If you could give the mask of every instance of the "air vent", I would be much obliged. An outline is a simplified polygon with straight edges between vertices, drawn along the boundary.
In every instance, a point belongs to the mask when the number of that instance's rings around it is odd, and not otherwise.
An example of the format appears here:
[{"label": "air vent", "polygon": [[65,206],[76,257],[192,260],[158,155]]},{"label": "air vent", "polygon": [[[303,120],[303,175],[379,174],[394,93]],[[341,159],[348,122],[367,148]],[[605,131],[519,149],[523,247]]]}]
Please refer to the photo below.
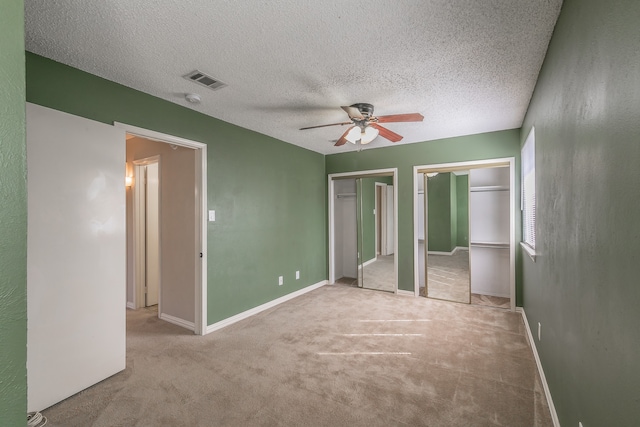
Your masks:
[{"label": "air vent", "polygon": [[212,90],[216,90],[221,88],[227,86],[226,84],[198,70],[193,70],[195,71],[189,73],[183,77],[188,80],[195,82]]}]

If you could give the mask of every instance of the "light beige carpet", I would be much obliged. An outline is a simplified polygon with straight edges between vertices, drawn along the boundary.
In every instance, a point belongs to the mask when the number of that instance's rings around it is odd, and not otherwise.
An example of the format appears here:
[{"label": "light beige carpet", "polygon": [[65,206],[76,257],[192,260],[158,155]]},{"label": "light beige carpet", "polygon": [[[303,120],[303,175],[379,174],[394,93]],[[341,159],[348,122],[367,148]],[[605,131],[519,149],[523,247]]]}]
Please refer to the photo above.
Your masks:
[{"label": "light beige carpet", "polygon": [[454,426],[552,426],[550,416],[520,315],[512,312],[333,285],[321,288],[204,337],[194,336],[191,332],[159,320],[153,310],[127,311],[127,366],[126,370],[44,411],[50,426]]},{"label": "light beige carpet", "polygon": [[386,256],[378,255],[375,261],[369,264],[364,267],[363,282],[363,288],[391,292],[395,292],[395,281],[396,283],[395,275],[394,256],[390,255]]},{"label": "light beige carpet", "polygon": [[460,250],[451,255],[446,255],[428,254],[427,297],[433,298],[470,304],[470,295],[469,252],[465,250]]}]

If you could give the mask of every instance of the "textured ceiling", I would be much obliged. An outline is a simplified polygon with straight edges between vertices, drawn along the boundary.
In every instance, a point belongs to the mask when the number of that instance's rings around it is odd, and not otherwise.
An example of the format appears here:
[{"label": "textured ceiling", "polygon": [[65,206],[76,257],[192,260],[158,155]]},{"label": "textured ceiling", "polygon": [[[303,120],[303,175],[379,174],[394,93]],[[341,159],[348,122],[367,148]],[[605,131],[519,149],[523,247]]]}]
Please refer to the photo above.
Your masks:
[{"label": "textured ceiling", "polygon": [[[420,112],[426,118],[420,123],[393,123],[384,125],[403,136],[402,144],[520,127],[533,90],[561,5],[561,0],[437,0],[424,1],[344,0],[215,1],[209,0],[106,0],[89,2],[81,0],[25,0],[27,50],[226,121],[323,154],[359,149],[351,144],[333,148],[333,143],[347,128],[339,126],[300,131],[300,127],[345,121],[349,119],[340,106],[360,102],[373,103],[376,115]],[[213,92],[181,77],[196,68],[226,83],[227,87]],[[201,95],[202,104],[190,105],[183,97],[192,91]],[[388,146],[392,143],[379,137],[365,148]]]}]

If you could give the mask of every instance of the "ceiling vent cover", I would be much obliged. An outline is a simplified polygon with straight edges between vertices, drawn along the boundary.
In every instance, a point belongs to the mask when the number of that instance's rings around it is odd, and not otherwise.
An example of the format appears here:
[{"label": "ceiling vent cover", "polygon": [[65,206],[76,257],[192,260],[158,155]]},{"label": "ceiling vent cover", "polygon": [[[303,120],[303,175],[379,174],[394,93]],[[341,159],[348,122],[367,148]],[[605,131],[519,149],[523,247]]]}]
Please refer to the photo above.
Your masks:
[{"label": "ceiling vent cover", "polygon": [[221,88],[227,86],[226,84],[198,70],[195,70],[183,76],[186,79],[195,82],[212,90],[216,90]]}]

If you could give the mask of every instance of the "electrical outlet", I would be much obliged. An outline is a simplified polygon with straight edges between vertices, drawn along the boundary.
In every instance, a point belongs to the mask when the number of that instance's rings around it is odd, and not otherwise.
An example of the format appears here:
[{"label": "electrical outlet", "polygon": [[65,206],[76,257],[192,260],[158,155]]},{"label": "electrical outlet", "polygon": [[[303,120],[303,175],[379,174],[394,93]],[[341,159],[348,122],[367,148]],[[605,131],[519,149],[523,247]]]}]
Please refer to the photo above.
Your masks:
[{"label": "electrical outlet", "polygon": [[283,276],[279,276],[278,283],[279,286],[283,285],[284,279],[283,281]]},{"label": "electrical outlet", "polygon": [[541,338],[541,324],[542,323],[538,322],[538,339],[540,342]]},{"label": "electrical outlet", "polygon": [[211,222],[215,222],[215,210],[209,210],[208,213],[208,220]]},{"label": "electrical outlet", "polygon": [[299,280],[300,278],[300,271],[296,271],[296,275],[295,273],[296,280]]}]

